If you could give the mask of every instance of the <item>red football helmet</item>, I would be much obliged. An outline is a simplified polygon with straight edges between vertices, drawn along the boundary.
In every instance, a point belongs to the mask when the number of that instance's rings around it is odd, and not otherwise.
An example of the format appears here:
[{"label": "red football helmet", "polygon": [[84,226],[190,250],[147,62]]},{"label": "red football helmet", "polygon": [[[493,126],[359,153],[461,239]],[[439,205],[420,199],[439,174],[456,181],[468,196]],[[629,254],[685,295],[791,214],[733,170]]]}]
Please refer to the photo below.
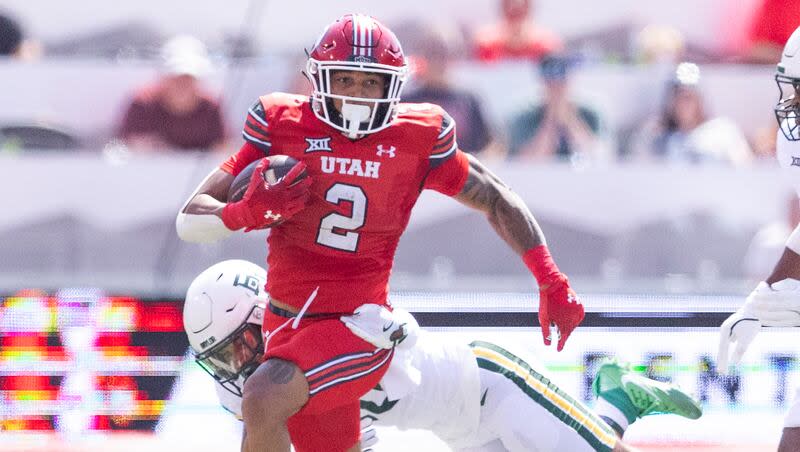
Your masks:
[{"label": "red football helmet", "polygon": [[[408,75],[408,69],[401,45],[392,31],[372,17],[358,14],[348,14],[326,27],[309,54],[306,73],[313,86],[312,105],[315,115],[324,122],[354,138],[360,135],[377,132],[389,126],[396,114],[401,92]],[[331,73],[338,70],[377,73],[387,79],[383,98],[375,99],[331,94]],[[341,112],[334,107],[333,99],[342,100]]]}]

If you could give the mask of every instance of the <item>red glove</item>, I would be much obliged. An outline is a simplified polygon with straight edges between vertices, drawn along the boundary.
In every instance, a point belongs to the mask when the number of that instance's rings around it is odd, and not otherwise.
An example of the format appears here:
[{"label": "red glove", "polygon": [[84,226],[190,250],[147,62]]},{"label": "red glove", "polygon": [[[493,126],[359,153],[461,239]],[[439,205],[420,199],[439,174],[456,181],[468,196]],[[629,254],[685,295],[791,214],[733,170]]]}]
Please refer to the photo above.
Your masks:
[{"label": "red glove", "polygon": [[264,158],[254,171],[244,195],[240,201],[227,204],[222,211],[221,218],[226,227],[231,230],[238,230],[245,227],[245,233],[255,229],[261,229],[278,224],[292,217],[304,208],[310,196],[309,188],[312,182],[310,177],[297,180],[306,167],[305,163],[299,162],[274,184],[268,184],[263,177],[263,172],[268,168],[269,160]]},{"label": "red glove", "polygon": [[585,315],[583,306],[575,293],[570,287],[567,277],[561,273],[552,258],[546,245],[541,245],[527,251],[523,256],[523,260],[536,279],[539,285],[540,302],[538,315],[545,345],[550,345],[551,341],[550,326],[555,325],[561,335],[556,350],[561,351],[570,334],[582,321]]}]

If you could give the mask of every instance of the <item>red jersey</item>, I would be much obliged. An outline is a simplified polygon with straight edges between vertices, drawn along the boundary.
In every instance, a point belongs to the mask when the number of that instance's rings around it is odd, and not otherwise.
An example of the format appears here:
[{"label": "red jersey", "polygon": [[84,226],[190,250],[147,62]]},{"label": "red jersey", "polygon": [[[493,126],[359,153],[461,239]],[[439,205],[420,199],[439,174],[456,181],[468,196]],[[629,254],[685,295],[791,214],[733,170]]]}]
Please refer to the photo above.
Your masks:
[{"label": "red jersey", "polygon": [[454,120],[440,107],[432,104],[400,104],[398,115],[390,127],[354,141],[321,121],[314,115],[307,97],[280,93],[263,96],[249,111],[243,133],[246,143],[241,150],[222,165],[222,169],[235,175],[250,163],[267,155],[288,155],[306,164],[308,173],[313,178],[311,201],[305,209],[287,221],[270,229],[269,241],[267,290],[273,298],[300,309],[317,286],[319,291],[307,312],[350,312],[364,303],[387,304],[389,278],[398,242],[407,225],[411,211],[422,190],[429,188],[451,196],[460,192],[468,173],[467,156],[457,148]]}]

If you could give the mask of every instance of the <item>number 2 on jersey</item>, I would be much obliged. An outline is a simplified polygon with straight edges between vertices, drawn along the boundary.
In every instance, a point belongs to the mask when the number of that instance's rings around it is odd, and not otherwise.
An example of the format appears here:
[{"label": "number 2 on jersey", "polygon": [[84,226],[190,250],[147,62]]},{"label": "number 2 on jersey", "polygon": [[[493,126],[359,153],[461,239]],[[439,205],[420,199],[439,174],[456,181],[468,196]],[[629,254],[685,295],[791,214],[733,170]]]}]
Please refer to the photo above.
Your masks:
[{"label": "number 2 on jersey", "polygon": [[316,241],[320,244],[332,248],[351,252],[355,252],[358,244],[360,234],[354,231],[360,228],[364,225],[366,215],[367,201],[366,195],[361,187],[340,183],[336,183],[327,190],[325,197],[328,202],[338,206],[343,202],[348,202],[352,204],[351,215],[348,216],[333,212],[323,217],[321,221]]}]

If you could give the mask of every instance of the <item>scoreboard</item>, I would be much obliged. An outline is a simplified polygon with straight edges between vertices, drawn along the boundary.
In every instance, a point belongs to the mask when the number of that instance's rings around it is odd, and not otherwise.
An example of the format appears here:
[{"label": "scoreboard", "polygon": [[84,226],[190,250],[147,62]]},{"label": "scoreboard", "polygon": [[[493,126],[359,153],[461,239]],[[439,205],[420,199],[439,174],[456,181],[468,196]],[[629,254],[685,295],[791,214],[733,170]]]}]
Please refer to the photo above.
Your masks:
[{"label": "scoreboard", "polygon": [[152,430],[158,421],[180,372],[189,345],[182,327],[182,300],[111,296],[92,289],[65,289],[50,293],[38,290],[26,290],[0,298],[0,423],[0,430],[13,431],[32,430],[76,433],[103,430]]}]

